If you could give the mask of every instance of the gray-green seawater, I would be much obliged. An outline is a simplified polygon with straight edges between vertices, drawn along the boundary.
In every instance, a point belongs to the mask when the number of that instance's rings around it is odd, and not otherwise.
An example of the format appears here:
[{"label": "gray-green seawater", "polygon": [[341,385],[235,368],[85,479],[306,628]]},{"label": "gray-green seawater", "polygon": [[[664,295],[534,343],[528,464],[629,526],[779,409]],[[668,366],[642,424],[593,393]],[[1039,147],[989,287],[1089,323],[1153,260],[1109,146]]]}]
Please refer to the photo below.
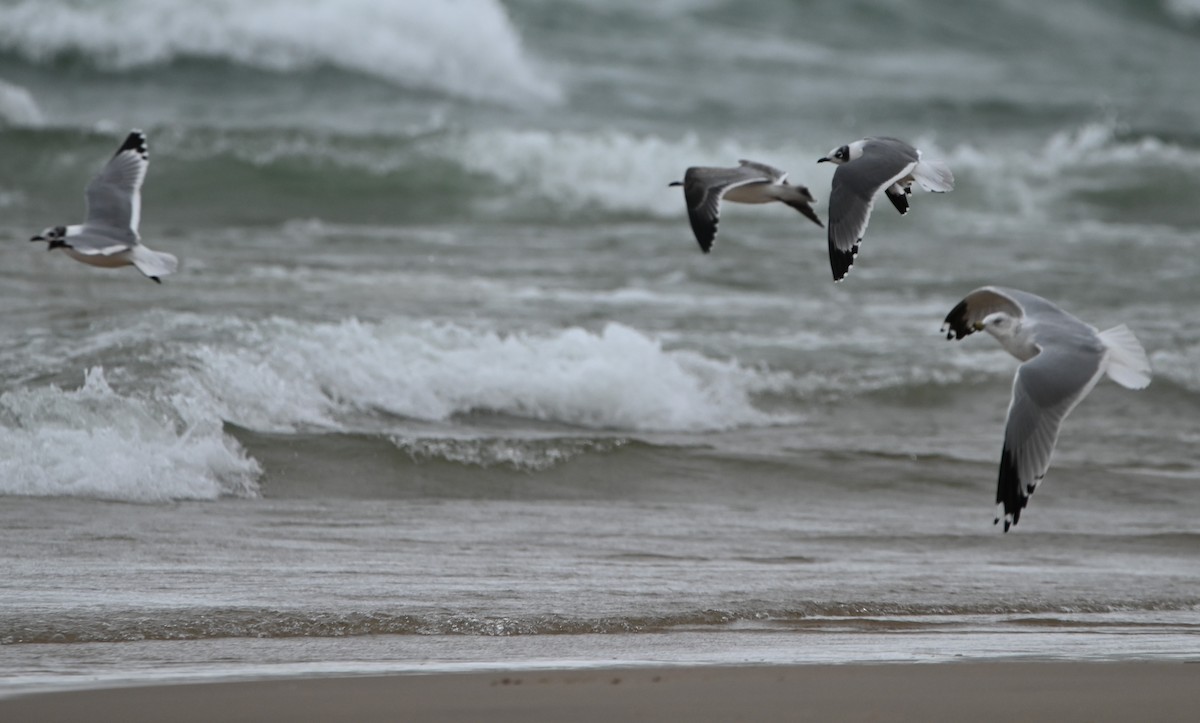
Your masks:
[{"label": "gray-green seawater", "polygon": [[[1200,461],[1200,205],[1200,7],[1191,2],[818,3],[625,0],[247,3],[42,0],[0,3],[0,533],[6,556],[0,588],[0,673],[19,686],[177,674],[331,672],[524,662],[763,662],[990,657],[1181,657],[1193,654],[1200,629]],[[1008,536],[992,526],[995,477],[1014,361],[988,337],[949,343],[938,332],[943,316],[968,291],[991,282],[1039,293],[1101,329],[1126,322],[1149,351],[1156,379],[1143,393],[1102,382],[1066,421],[1049,476]],[[744,157],[776,164],[811,189],[824,216],[832,169],[814,162],[831,148],[873,133],[904,137],[955,171],[953,193],[916,195],[906,218],[880,204],[849,279],[831,283],[823,233],[785,206],[725,207],[715,252],[698,252],[675,181],[689,165],[730,165]],[[182,270],[157,287],[132,270],[94,270],[25,240],[46,226],[81,221],[83,186],[132,126],[150,135],[141,232],[148,246],[180,256]]]}]

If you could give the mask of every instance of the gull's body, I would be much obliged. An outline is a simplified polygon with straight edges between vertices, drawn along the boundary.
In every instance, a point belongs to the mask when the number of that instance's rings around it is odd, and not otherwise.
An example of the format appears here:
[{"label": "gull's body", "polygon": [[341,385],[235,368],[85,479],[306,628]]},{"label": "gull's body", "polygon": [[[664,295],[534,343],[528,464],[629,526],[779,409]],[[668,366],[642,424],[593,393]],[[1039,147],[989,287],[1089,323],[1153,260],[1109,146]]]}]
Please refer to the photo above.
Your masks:
[{"label": "gull's body", "polygon": [[922,160],[920,151],[904,141],[887,137],[869,137],[834,149],[817,162],[830,162],[839,166],[834,173],[829,203],[828,246],[834,281],[842,281],[853,264],[866,230],[876,195],[882,190],[902,216],[908,212],[908,196],[914,182],[930,192],[945,192],[953,189],[954,178],[948,167],[939,161]]},{"label": "gull's body", "polygon": [[148,168],[148,152],[145,134],[134,129],[100,172],[91,180],[86,189],[87,214],[84,224],[51,227],[44,230],[30,241],[47,241],[49,250],[61,249],[76,261],[103,268],[114,268],[131,265],[156,282],[177,269],[178,261],[173,255],[152,250],[141,244],[138,232],[141,204],[140,190]]},{"label": "gull's body", "polygon": [[814,199],[806,187],[786,183],[787,172],[756,162],[741,159],[737,168],[692,167],[687,169],[683,181],[669,184],[683,187],[691,224],[698,243],[704,253],[710,252],[715,240],[719,218],[720,203],[722,199],[743,204],[761,204],[773,202],[782,202],[794,208],[819,226],[823,224],[810,206]]},{"label": "gull's body", "polygon": [[1105,374],[1126,388],[1141,389],[1150,384],[1151,368],[1142,346],[1124,324],[1102,332],[1035,294],[997,287],[983,287],[970,293],[947,315],[943,327],[948,339],[958,339],[980,330],[991,333],[1009,353],[1023,362],[1016,373],[1007,419],[997,487],[997,523],[1003,515],[1005,532],[1019,521],[1021,511],[1047,472],[1062,421]]}]

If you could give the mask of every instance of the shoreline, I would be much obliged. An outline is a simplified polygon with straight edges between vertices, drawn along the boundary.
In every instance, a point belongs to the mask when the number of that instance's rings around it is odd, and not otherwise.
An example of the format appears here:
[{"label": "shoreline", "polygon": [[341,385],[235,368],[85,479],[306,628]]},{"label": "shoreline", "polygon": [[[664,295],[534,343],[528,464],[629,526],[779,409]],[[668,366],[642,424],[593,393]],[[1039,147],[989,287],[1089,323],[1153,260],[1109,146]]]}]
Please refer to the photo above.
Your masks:
[{"label": "shoreline", "polygon": [[883,721],[971,720],[980,722],[1021,720],[1074,721],[1193,721],[1200,706],[1200,664],[1176,662],[1003,662],[805,665],[618,667],[280,678],[211,682],[169,683],[29,693],[0,699],[0,719],[18,721],[90,720],[96,723],[156,721],[310,721],[351,720],[363,723],[400,720],[477,721],[552,721],[677,720],[700,721]]}]

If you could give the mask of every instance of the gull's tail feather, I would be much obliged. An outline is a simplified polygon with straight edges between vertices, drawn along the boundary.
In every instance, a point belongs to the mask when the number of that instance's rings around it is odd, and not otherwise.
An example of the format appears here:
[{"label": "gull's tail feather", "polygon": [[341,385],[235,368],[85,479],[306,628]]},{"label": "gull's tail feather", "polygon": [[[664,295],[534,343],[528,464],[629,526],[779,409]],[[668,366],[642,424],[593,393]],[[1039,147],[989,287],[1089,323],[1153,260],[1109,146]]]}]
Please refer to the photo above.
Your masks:
[{"label": "gull's tail feather", "polygon": [[913,179],[925,190],[933,192],[947,192],[954,189],[954,175],[944,162],[936,160],[922,160],[917,163],[912,172]]},{"label": "gull's tail feather", "polygon": [[154,251],[142,245],[136,245],[131,251],[131,260],[137,269],[146,276],[156,281],[162,276],[174,273],[178,267],[178,258],[168,253]]},{"label": "gull's tail feather", "polygon": [[1142,346],[1135,336],[1125,325],[1123,324],[1098,333],[1100,338],[1109,351],[1106,373],[1115,382],[1129,389],[1142,389],[1150,384],[1152,371],[1150,363]]}]

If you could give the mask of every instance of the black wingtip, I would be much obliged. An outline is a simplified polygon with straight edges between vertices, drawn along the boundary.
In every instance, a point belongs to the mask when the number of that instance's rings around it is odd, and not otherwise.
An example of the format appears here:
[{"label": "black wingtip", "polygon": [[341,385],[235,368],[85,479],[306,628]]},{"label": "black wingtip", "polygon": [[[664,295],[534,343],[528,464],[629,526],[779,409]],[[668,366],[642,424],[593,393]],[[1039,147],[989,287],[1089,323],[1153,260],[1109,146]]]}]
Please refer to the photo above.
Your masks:
[{"label": "black wingtip", "polygon": [[114,156],[129,151],[134,151],[144,159],[148,159],[148,147],[145,133],[138,129],[133,129],[125,139],[121,146],[117,150]]},{"label": "black wingtip", "polygon": [[948,329],[947,339],[960,340],[976,331],[973,325],[969,322],[967,301],[964,299],[954,307],[944,320],[942,329],[944,331]]},{"label": "black wingtip", "polygon": [[705,219],[689,209],[689,215],[694,237],[702,252],[706,254],[710,253],[715,244],[717,236],[719,223],[719,219],[712,219],[710,223],[706,223]]},{"label": "black wingtip", "polygon": [[885,195],[901,215],[906,215],[909,209],[909,202],[906,193],[894,193],[890,188],[885,191]]},{"label": "black wingtip", "polygon": [[1010,528],[1018,523],[1022,511],[1027,505],[1028,497],[1024,490],[1020,479],[1016,461],[1009,447],[1006,439],[1000,463],[997,488],[996,503],[1003,506],[1004,518],[1004,532],[1008,532]]},{"label": "black wingtip", "polygon": [[856,243],[847,251],[836,248],[831,242],[829,250],[830,263],[834,282],[841,282],[846,276],[853,265],[858,252],[860,244]]}]

